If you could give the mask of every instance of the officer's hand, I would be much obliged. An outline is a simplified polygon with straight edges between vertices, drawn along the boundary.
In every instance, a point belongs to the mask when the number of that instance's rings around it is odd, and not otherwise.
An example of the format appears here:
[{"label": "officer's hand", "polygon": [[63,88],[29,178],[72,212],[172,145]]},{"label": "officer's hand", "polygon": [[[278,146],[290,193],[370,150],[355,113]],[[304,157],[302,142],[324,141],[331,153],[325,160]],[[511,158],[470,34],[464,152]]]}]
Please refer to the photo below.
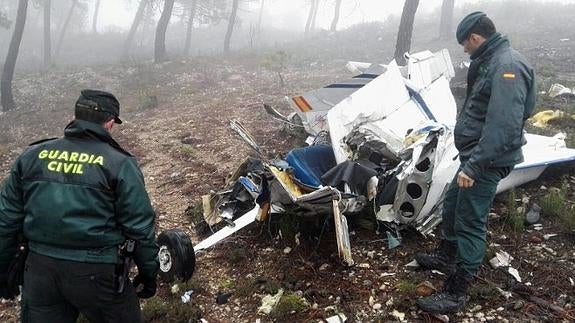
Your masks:
[{"label": "officer's hand", "polygon": [[[157,286],[156,278],[148,278],[138,274],[133,281],[133,285],[136,290],[138,298],[145,298],[143,299],[149,298],[155,295]],[[143,287],[139,288],[141,284]]]},{"label": "officer's hand", "polygon": [[461,170],[458,174],[457,182],[459,187],[464,188],[469,188],[473,186],[474,184],[474,179],[470,177],[462,171]]}]

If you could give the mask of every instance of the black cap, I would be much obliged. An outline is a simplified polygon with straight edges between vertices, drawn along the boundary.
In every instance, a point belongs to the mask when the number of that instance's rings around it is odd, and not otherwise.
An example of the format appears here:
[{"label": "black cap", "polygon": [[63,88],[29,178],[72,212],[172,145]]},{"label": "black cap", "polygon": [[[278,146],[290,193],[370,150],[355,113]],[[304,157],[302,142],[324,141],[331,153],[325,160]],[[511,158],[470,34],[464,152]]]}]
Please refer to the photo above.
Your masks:
[{"label": "black cap", "polygon": [[119,117],[120,104],[116,97],[112,94],[104,91],[86,89],[81,91],[81,95],[76,102],[76,108],[84,108],[93,109],[97,111],[101,111],[106,112],[114,116],[115,123],[121,124],[123,122]]},{"label": "black cap", "polygon": [[465,16],[459,24],[456,31],[456,37],[459,44],[462,44],[469,36],[472,29],[479,20],[479,19],[488,15],[480,11],[475,11]]}]

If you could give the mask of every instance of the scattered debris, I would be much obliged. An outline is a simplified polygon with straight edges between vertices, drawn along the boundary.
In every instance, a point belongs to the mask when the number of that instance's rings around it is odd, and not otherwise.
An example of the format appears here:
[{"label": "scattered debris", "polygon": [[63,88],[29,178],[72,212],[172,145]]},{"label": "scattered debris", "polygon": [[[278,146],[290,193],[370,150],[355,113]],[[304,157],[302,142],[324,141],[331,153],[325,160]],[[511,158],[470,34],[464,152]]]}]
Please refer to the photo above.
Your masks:
[{"label": "scattered debris", "polygon": [[339,313],[326,319],[325,319],[327,323],[345,323],[347,320],[347,318],[345,314],[343,313]]},{"label": "scattered debris", "polygon": [[220,305],[227,303],[231,295],[231,293],[224,293],[218,292],[218,293],[216,296],[216,302],[219,306]]},{"label": "scattered debris", "polygon": [[568,88],[558,83],[554,83],[556,84],[552,84],[548,92],[550,97],[554,98],[555,97],[560,96],[564,96],[568,97],[575,98],[575,88],[571,89]]},{"label": "scattered debris", "polygon": [[543,225],[539,223],[537,223],[533,225],[533,229],[537,231],[541,231],[543,229]]},{"label": "scattered debris", "polygon": [[508,273],[512,276],[513,276],[516,281],[521,283],[522,281],[522,280],[519,274],[518,270],[510,266],[507,269]]},{"label": "scattered debris", "polygon": [[553,237],[558,236],[558,234],[544,234],[543,237],[544,240],[548,240]]},{"label": "scattered debris", "polygon": [[420,268],[420,266],[416,260],[412,260],[412,261],[406,264],[405,267],[409,268],[410,269],[416,269]]},{"label": "scattered debris", "polygon": [[549,121],[560,119],[565,117],[565,113],[563,111],[559,110],[545,110],[537,113],[530,118],[533,122],[533,126],[540,128],[546,128],[548,125]]},{"label": "scattered debris", "polygon": [[506,252],[504,251],[498,251],[495,256],[489,261],[490,265],[495,269],[501,267],[505,267],[507,268],[507,272],[511,275],[519,282],[521,282],[521,278],[517,269],[511,267],[511,262],[514,258]]},{"label": "scattered debris", "polygon": [[389,231],[386,232],[388,243],[388,247],[389,249],[393,249],[401,245],[401,236],[396,237]]},{"label": "scattered debris", "polygon": [[192,295],[195,292],[192,290],[188,290],[190,291],[186,291],[181,297],[181,299],[182,303],[186,303],[190,302]]},{"label": "scattered debris", "polygon": [[258,313],[270,314],[275,307],[279,302],[284,293],[284,289],[279,289],[277,293],[273,296],[268,294],[262,298],[262,305],[258,308]]},{"label": "scattered debris", "polygon": [[405,319],[405,313],[401,312],[398,311],[394,309],[391,314],[394,317],[400,321],[404,321]]},{"label": "scattered debris", "polygon": [[508,291],[506,291],[500,288],[501,287],[496,287],[496,290],[504,297],[506,298],[504,299],[508,299],[512,297],[512,293]]}]

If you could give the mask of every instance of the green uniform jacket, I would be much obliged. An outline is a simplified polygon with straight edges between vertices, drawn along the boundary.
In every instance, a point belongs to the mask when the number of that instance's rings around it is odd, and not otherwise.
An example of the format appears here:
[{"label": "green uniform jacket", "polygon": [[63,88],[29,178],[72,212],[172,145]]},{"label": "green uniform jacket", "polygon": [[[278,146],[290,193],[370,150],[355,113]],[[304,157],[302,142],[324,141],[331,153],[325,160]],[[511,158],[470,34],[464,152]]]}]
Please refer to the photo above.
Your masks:
[{"label": "green uniform jacket", "polygon": [[463,172],[472,178],[478,178],[478,174],[490,167],[506,167],[513,166],[523,161],[521,147],[525,142],[523,131],[524,122],[532,113],[535,105],[536,97],[535,75],[533,69],[523,56],[511,48],[507,39],[496,33],[483,43],[471,57],[472,61],[468,72],[467,87],[467,95],[463,108],[458,116],[454,132],[454,139],[463,167]]},{"label": "green uniform jacket", "polygon": [[146,277],[155,277],[158,269],[157,248],[154,228],[155,214],[145,189],[143,177],[134,157],[121,148],[104,128],[97,124],[76,119],[66,127],[64,138],[34,143],[17,159],[2,189],[0,197],[0,272],[6,272],[7,265],[15,254],[17,235],[23,233],[31,251],[54,258],[89,263],[118,263],[118,247],[127,238],[137,240],[134,258],[140,274]]}]

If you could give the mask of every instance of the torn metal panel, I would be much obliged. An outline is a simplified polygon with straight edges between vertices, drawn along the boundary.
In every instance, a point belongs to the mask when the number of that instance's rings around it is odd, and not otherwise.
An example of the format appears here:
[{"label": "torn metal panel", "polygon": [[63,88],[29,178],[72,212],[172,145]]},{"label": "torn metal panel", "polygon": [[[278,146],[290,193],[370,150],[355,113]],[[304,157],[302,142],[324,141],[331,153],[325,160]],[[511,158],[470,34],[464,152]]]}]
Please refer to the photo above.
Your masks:
[{"label": "torn metal panel", "polygon": [[338,248],[339,256],[343,263],[349,266],[353,266],[354,262],[351,255],[351,249],[349,237],[349,232],[346,217],[340,212],[339,205],[339,200],[334,199],[332,200],[333,208],[333,213],[335,225],[336,233],[336,237]]},{"label": "torn metal panel", "polygon": [[251,223],[255,221],[258,214],[261,209],[257,206],[251,210],[234,221],[233,222],[233,226],[226,226],[210,236],[199,243],[193,248],[195,253],[208,248],[220,242],[234,233],[238,231],[246,226]]}]

